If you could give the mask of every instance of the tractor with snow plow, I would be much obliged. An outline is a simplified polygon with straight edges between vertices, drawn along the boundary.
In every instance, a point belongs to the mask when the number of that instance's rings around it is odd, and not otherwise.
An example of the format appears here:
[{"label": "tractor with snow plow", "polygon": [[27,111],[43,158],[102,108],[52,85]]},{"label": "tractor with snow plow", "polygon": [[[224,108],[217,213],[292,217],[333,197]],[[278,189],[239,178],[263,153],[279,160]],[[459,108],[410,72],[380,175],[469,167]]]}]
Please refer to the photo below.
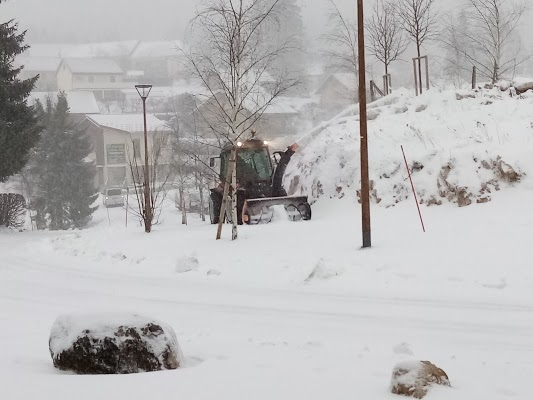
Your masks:
[{"label": "tractor with snow plow", "polygon": [[[267,223],[272,220],[275,206],[283,206],[290,221],[311,220],[311,207],[306,196],[288,196],[282,184],[283,176],[290,159],[298,147],[296,144],[290,146],[283,152],[275,152],[271,156],[268,142],[254,137],[236,144],[237,208],[237,214],[238,224],[252,224]],[[231,223],[231,201],[223,202],[224,182],[227,175],[233,145],[228,145],[221,152],[219,157],[220,161],[219,177],[221,182],[216,188],[211,189],[209,202],[210,218],[212,224],[217,224],[219,220],[220,210],[223,204],[227,204],[226,219]],[[211,158],[211,167],[215,166],[215,158]]]}]

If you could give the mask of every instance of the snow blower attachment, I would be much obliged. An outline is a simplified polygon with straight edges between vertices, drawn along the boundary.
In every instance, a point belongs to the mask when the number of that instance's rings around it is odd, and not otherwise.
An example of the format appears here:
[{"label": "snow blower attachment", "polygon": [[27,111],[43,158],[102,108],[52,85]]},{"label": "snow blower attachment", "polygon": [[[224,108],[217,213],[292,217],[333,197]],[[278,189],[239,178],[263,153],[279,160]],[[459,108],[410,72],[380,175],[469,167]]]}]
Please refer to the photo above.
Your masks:
[{"label": "snow blower attachment", "polygon": [[[282,181],[287,165],[298,146],[293,144],[284,152],[275,152],[275,166],[271,158],[267,141],[253,138],[237,144],[237,205],[238,223],[255,224],[270,222],[274,216],[274,207],[283,206],[289,221],[311,220],[311,210],[307,196],[288,196],[282,185]],[[210,202],[209,201],[211,223],[218,224],[224,186],[222,182],[217,188],[211,189]],[[228,146],[220,154],[220,178],[223,182],[227,172],[232,146]],[[231,223],[231,202],[227,201],[226,219]],[[210,166],[215,166],[213,158]]]}]

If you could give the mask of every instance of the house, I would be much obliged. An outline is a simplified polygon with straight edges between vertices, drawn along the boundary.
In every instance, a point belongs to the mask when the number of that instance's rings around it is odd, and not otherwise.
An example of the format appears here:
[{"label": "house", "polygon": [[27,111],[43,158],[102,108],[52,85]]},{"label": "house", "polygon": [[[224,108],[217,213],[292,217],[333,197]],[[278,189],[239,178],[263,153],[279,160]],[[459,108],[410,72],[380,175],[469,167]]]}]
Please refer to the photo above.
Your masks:
[{"label": "house", "polygon": [[57,72],[61,59],[57,57],[44,57],[22,56],[16,58],[15,63],[15,67],[19,67],[23,66],[23,69],[17,78],[24,80],[34,77],[39,74],[39,78],[33,90],[40,91],[58,91],[57,78]]},{"label": "house", "polygon": [[58,89],[66,91],[92,91],[98,100],[102,101],[107,100],[121,100],[121,90],[134,86],[134,83],[127,81],[124,72],[117,62],[111,59],[101,58],[63,58],[58,68],[57,73]]},{"label": "house", "polygon": [[326,78],[318,88],[316,92],[320,97],[320,101],[319,103],[320,109],[327,113],[334,113],[342,111],[344,108],[357,102],[357,79],[354,73],[333,73]]},{"label": "house", "polygon": [[[129,186],[139,181],[138,177],[133,178],[132,167],[144,165],[144,129],[143,114],[122,114],[118,115],[89,115],[83,123],[88,135],[92,140],[97,171],[95,185],[100,190],[106,187],[121,186]],[[149,113],[146,117],[148,138],[149,157],[152,157],[152,150],[161,145],[165,146],[170,130],[166,124]],[[168,152],[164,150],[158,163],[158,172],[168,171],[170,161]]]},{"label": "house", "polygon": [[136,70],[141,70],[145,72],[145,76],[147,80],[155,85],[163,86],[171,84],[174,80],[184,76],[182,55],[180,53],[180,49],[184,47],[180,41],[175,40],[171,41],[140,41],[130,56],[130,68]]}]

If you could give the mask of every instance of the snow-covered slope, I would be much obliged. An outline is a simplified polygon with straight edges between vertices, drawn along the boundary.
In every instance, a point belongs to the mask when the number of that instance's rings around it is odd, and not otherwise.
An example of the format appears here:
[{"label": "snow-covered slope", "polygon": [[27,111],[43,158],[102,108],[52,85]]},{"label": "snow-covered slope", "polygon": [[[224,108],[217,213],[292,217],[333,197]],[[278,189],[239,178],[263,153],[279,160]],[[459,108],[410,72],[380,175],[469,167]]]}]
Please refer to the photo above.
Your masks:
[{"label": "snow-covered slope", "polygon": [[[510,97],[510,91],[503,92],[497,89],[473,92],[465,91],[428,92],[417,98],[408,91],[403,90],[369,105],[369,159],[374,201],[385,206],[393,205],[411,196],[411,190],[400,146],[404,147],[419,197],[425,204],[439,204],[443,201],[451,201],[460,205],[490,201],[492,193],[503,187],[513,186],[533,172],[533,162],[530,155],[533,151],[533,97],[527,93],[519,97]],[[286,184],[290,193],[305,193],[315,200],[321,197],[340,197],[359,189],[359,120],[356,108],[351,108],[338,117],[322,125],[300,139],[301,149],[287,169]]]}]

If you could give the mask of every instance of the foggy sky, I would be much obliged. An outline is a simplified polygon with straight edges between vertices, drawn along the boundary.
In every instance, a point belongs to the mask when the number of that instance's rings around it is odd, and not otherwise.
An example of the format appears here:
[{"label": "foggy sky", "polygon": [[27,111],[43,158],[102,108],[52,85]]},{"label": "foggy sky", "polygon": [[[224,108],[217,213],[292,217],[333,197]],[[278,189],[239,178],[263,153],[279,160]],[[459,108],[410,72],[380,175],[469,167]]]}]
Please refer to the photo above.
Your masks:
[{"label": "foggy sky", "polygon": [[[194,15],[199,1],[191,0],[9,0],[0,6],[0,20],[15,18],[23,29],[28,29],[27,39],[30,44],[40,42],[72,43],[135,39],[147,40],[170,39],[182,39],[188,22]],[[299,0],[309,40],[316,40],[317,33],[325,28],[328,0]],[[356,15],[356,0],[335,0],[340,9],[353,19]],[[462,0],[437,0],[436,5],[442,11],[447,11]],[[530,47],[532,43],[533,28],[524,28],[524,43]],[[374,0],[365,0],[366,13],[370,14]],[[525,17],[524,22],[529,21]]]},{"label": "foggy sky", "polygon": [[[143,39],[147,40],[162,39],[182,39],[188,22],[194,15],[199,2],[194,0],[10,0],[0,7],[0,12],[10,18],[16,18],[22,28],[29,30],[27,38],[31,42],[88,42],[108,40]],[[325,24],[328,0],[300,0],[305,24],[310,35]],[[340,9],[355,17],[356,0],[335,0]],[[366,0],[369,10],[374,0]],[[445,3],[450,0],[441,0]]]}]

